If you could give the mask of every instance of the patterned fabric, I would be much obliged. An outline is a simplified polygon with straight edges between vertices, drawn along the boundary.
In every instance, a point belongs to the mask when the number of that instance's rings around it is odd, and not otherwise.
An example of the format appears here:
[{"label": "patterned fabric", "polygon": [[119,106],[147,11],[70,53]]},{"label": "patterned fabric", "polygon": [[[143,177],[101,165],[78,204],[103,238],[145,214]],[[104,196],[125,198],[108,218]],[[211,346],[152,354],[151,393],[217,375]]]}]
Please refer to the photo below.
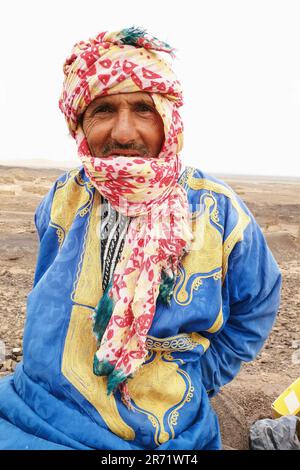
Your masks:
[{"label": "patterned fabric", "polygon": [[140,31],[133,40],[131,28],[116,32],[101,32],[94,38],[75,44],[70,55],[65,62],[64,67],[65,79],[61,96],[59,102],[60,109],[64,113],[71,135],[75,138],[78,125],[78,118],[96,97],[114,94],[141,91],[163,95],[177,107],[182,106],[182,92],[180,84],[166,59],[157,54],[156,51],[162,51],[172,54],[173,50],[170,46],[145,33],[145,31]]},{"label": "patterned fabric", "polygon": [[[108,392],[111,393],[121,382],[125,400],[129,401],[125,381],[134,374],[144,361],[147,354],[146,336],[153,320],[161,280],[165,279],[171,293],[181,257],[188,251],[192,238],[189,222],[186,191],[177,183],[181,168],[181,163],[178,155],[182,144],[182,122],[177,109],[182,103],[182,94],[179,82],[171,69],[155,51],[173,52],[169,46],[148,35],[144,31],[128,29],[117,33],[101,33],[89,41],[76,44],[64,67],[66,78],[59,106],[65,115],[69,128],[77,143],[79,156],[92,183],[119,213],[133,217],[125,241],[124,254],[117,266],[110,289],[100,301],[96,309],[94,330],[100,346],[94,361],[94,372],[98,375],[108,375]],[[99,96],[145,90],[150,93],[164,123],[165,140],[158,158],[140,157],[136,158],[120,157],[99,158],[91,155],[87,140],[78,119],[92,100]]]},{"label": "patterned fabric", "polygon": [[101,245],[101,256],[102,278],[102,287],[104,292],[112,278],[115,268],[121,256],[124,245],[126,235],[130,221],[130,219],[114,209],[108,201],[101,194],[101,231],[100,235]]},{"label": "patterned fabric", "polygon": [[186,192],[177,182],[179,175],[178,158],[168,157],[161,159],[116,157],[102,158],[87,158],[82,156],[88,176],[101,193],[107,197],[115,208],[133,217],[126,238],[122,257],[115,270],[112,287],[108,295],[113,300],[113,310],[112,315],[105,325],[105,331],[103,335],[103,315],[107,298],[102,298],[96,310],[100,316],[98,325],[96,315],[95,330],[100,346],[95,358],[94,367],[96,375],[108,375],[108,390],[112,391],[116,384],[124,381],[126,377],[134,373],[144,361],[147,354],[146,337],[154,317],[159,289],[162,277],[162,269],[174,282],[178,272],[178,266],[180,259],[186,251],[193,237],[189,225]]}]

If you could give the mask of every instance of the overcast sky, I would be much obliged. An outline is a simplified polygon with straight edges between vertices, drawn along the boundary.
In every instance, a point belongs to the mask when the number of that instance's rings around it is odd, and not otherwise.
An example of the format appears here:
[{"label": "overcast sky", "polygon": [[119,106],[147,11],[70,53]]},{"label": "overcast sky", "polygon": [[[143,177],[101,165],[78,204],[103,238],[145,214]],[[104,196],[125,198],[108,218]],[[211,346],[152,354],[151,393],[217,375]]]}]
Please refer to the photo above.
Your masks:
[{"label": "overcast sky", "polygon": [[182,112],[185,128],[184,162],[209,172],[300,176],[300,26],[300,1],[281,0],[184,0],[118,0],[110,1],[76,0],[48,1],[21,0],[3,3],[1,8],[0,31],[1,56],[0,63],[0,127],[1,137],[0,160],[10,160],[39,158],[58,161],[72,161],[75,167],[79,162],[74,141],[69,137],[64,119],[57,106],[63,78],[62,66],[74,43],[104,30],[115,30],[134,25],[145,27],[154,35],[170,44],[178,50],[174,66],[183,85],[185,102]]}]

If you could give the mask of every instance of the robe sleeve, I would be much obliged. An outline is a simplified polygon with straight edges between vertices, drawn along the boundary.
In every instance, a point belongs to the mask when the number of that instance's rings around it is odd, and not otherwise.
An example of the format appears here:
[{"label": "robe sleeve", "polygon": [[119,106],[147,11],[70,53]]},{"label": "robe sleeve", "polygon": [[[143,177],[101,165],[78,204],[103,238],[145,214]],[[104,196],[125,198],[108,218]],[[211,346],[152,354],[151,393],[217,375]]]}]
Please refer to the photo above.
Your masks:
[{"label": "robe sleeve", "polygon": [[39,238],[40,243],[49,224],[50,218],[51,208],[54,194],[56,185],[56,182],[55,184],[41,201],[38,206],[35,212],[34,216],[34,220],[37,231]]},{"label": "robe sleeve", "polygon": [[247,210],[251,220],[244,232],[243,240],[236,244],[229,258],[227,275],[223,287],[223,296],[229,304],[229,315],[223,328],[218,334],[209,336],[211,343],[208,349],[201,359],[202,378],[204,385],[210,396],[214,396],[222,386],[231,381],[239,371],[243,361],[248,362],[254,359],[260,351],[270,332],[275,321],[280,301],[281,275],[277,264],[267,244],[262,231],[249,211]]},{"label": "robe sleeve", "polygon": [[37,231],[39,239],[39,248],[34,279],[33,287],[35,286],[42,276],[51,262],[53,251],[52,247],[47,241],[45,235],[49,227],[51,211],[52,203],[56,188],[57,181],[39,204],[35,212],[34,219],[35,224]]}]

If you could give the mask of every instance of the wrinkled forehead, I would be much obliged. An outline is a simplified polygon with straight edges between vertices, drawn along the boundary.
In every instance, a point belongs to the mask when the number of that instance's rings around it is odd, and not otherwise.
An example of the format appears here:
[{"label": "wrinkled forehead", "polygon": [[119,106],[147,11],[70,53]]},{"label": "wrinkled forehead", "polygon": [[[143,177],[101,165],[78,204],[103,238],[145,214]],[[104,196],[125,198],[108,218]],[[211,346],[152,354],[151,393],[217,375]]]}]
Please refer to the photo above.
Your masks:
[{"label": "wrinkled forehead", "polygon": [[118,93],[109,95],[101,96],[96,97],[88,106],[87,110],[91,109],[97,106],[101,103],[107,103],[115,105],[125,104],[132,105],[138,103],[143,103],[152,106],[156,108],[154,101],[151,94],[146,92],[132,92],[130,93]]}]

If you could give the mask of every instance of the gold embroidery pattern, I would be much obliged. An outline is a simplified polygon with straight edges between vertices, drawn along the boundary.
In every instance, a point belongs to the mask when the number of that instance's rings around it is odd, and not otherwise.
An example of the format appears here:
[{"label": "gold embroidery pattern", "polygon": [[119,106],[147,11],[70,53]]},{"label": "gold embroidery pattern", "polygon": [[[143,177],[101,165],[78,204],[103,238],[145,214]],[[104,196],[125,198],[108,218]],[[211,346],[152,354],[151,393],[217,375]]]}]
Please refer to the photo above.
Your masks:
[{"label": "gold embroidery pattern", "polygon": [[223,314],[222,307],[221,307],[217,317],[214,323],[213,324],[209,329],[205,330],[206,331],[210,333],[215,333],[222,327],[223,323]]},{"label": "gold embroidery pattern", "polygon": [[107,381],[106,377],[99,377],[94,374],[92,366],[94,355],[97,349],[96,340],[92,332],[90,316],[90,309],[82,306],[74,305],[72,311],[63,355],[62,366],[62,373],[83,396],[93,405],[109,428],[113,433],[125,440],[132,440],[136,437],[134,430],[124,422],[120,415],[113,395],[107,396]]},{"label": "gold embroidery pattern", "polygon": [[98,228],[100,223],[100,211],[101,203],[99,191],[95,191],[92,207],[84,238],[83,247],[79,263],[77,269],[76,278],[74,284],[74,288],[71,297],[74,302],[94,308],[97,304],[103,293],[101,280],[102,276],[101,271],[101,248],[100,237],[98,232]]},{"label": "gold embroidery pattern", "polygon": [[243,234],[246,228],[250,222],[250,218],[240,205],[233,191],[219,183],[205,179],[201,178],[196,178],[192,176],[188,179],[188,184],[190,189],[197,190],[203,189],[217,193],[222,194],[229,198],[233,206],[236,210],[238,215],[238,220],[236,225],[232,231],[225,240],[223,246],[222,275],[223,282],[227,273],[228,265],[228,260],[229,256],[237,242],[243,240]]},{"label": "gold embroidery pattern", "polygon": [[188,185],[189,178],[193,176],[195,169],[192,167],[187,167],[186,169],[177,182],[183,186]]},{"label": "gold embroidery pattern", "polygon": [[162,338],[158,338],[148,335],[146,341],[146,345],[147,349],[154,351],[177,352],[181,352],[190,351],[201,345],[205,352],[210,345],[210,341],[206,338],[197,333],[193,333],[187,334],[183,333],[172,337]]},{"label": "gold embroidery pattern", "polygon": [[92,205],[93,195],[92,186],[90,182],[84,182],[80,176],[80,169],[73,169],[67,173],[64,181],[58,181],[53,200],[49,225],[56,229],[56,233],[58,237],[59,248],[61,248],[64,242],[66,236],[71,226],[73,221],[77,214],[81,217],[85,216],[89,211]]},{"label": "gold embroidery pattern", "polygon": [[[211,278],[216,281],[222,280],[222,284],[227,273],[229,256],[237,242],[243,240],[243,233],[250,221],[250,218],[242,208],[237,199],[233,191],[221,184],[202,178],[196,178],[194,175],[196,170],[189,166],[179,182],[185,186],[187,190],[202,190],[206,191],[200,197],[200,207],[204,209],[192,214],[192,227],[195,237],[193,242],[192,249],[183,260],[179,272],[179,278],[174,291],[174,298],[175,302],[182,306],[186,306],[190,304],[193,298],[193,292],[198,290],[203,284],[204,279]],[[219,222],[219,214],[216,199],[212,193],[222,194],[229,198],[237,213],[238,219],[234,228],[223,242],[224,229]],[[213,334],[223,326],[223,313],[221,308],[216,319],[211,327],[207,331]]]},{"label": "gold embroidery pattern", "polygon": [[92,202],[93,202],[93,193],[92,188],[93,190],[93,185],[90,181],[86,182],[85,183],[80,173],[79,173],[75,176],[75,180],[79,186],[84,186],[87,192],[89,193],[90,197],[88,201],[79,211],[79,215],[82,217],[83,217],[90,211]]},{"label": "gold embroidery pattern", "polygon": [[65,231],[64,229],[53,222],[50,221],[49,225],[54,228],[56,228],[56,233],[58,240],[59,247],[60,249],[62,245],[65,238]]},{"label": "gold embroidery pattern", "polygon": [[101,245],[97,231],[100,215],[100,194],[95,192],[91,207],[91,212],[84,237],[83,247],[72,294],[72,300],[82,305],[74,305],[71,314],[62,360],[62,373],[71,384],[84,396],[87,401],[93,405],[111,431],[118,436],[125,440],[134,440],[135,432],[120,416],[114,395],[107,397],[107,378],[96,376],[93,372],[93,360],[97,347],[96,340],[93,334],[90,316],[92,307],[96,305],[102,294],[101,259],[100,255]]},{"label": "gold embroidery pattern", "polygon": [[57,182],[56,189],[60,189],[65,186],[68,181],[78,173],[78,169],[76,167],[65,174],[65,179],[63,181],[59,181]]},{"label": "gold embroidery pattern", "polygon": [[[154,353],[152,350],[148,359],[139,370],[135,377],[128,382],[128,387],[134,409],[138,412],[146,415],[154,428],[154,440],[157,446],[175,437],[174,427],[177,423],[179,415],[179,410],[183,407],[185,403],[190,402],[193,396],[194,389],[189,376],[184,370],[180,369],[179,364],[185,363],[182,360],[173,358],[171,354],[160,352]],[[168,429],[165,426],[165,417],[167,417]]]},{"label": "gold embroidery pattern", "polygon": [[[179,279],[174,291],[174,299],[176,303],[182,306],[187,306],[192,302],[193,296],[193,291],[198,289],[203,284],[203,279],[213,277],[216,281],[216,276],[221,274],[222,258],[223,228],[218,223],[218,218],[217,201],[211,192],[206,192],[201,195],[200,202],[201,211],[199,211],[197,216],[192,221],[192,229],[194,234],[194,238],[190,252],[184,257],[179,272]],[[187,180],[190,181],[191,177]]]}]

